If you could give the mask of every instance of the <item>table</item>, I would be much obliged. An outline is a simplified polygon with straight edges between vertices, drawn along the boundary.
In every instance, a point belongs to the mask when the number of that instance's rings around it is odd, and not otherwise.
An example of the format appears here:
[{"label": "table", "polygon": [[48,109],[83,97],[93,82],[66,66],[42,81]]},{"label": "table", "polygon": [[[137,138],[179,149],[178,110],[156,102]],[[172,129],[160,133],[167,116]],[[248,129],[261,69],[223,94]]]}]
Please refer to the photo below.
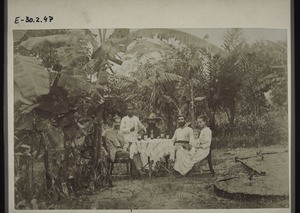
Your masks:
[{"label": "table", "polygon": [[170,160],[174,160],[175,158],[175,147],[171,139],[146,139],[148,140],[144,140],[133,142],[130,147],[130,158],[132,159],[134,155],[139,153],[140,154],[143,165],[143,167],[149,167],[149,175],[151,178],[152,171],[158,161],[166,156],[170,156]]}]

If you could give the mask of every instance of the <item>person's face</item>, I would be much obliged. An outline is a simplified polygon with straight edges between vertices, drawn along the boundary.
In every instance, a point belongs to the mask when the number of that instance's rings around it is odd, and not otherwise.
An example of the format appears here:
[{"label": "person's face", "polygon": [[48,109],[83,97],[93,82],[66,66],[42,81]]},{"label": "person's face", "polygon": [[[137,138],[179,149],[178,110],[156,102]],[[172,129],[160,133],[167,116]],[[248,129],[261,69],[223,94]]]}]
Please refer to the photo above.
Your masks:
[{"label": "person's face", "polygon": [[206,126],[206,122],[201,118],[196,120],[198,121],[197,122],[200,128],[202,128]]},{"label": "person's face", "polygon": [[128,112],[127,112],[129,117],[133,116],[133,107],[128,107]]},{"label": "person's face", "polygon": [[185,123],[185,121],[184,117],[179,117],[178,119],[178,123],[180,127],[183,127]]},{"label": "person's face", "polygon": [[119,129],[120,127],[120,121],[121,123],[120,119],[116,119],[114,123],[113,124],[114,129]]}]

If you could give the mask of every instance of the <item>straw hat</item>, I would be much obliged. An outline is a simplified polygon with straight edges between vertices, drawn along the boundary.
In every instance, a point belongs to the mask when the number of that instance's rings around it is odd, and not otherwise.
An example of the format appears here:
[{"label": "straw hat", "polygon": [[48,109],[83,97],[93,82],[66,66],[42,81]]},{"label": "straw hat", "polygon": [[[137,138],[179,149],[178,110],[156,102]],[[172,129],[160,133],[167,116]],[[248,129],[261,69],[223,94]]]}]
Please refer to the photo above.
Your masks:
[{"label": "straw hat", "polygon": [[145,120],[150,121],[158,121],[162,119],[161,117],[158,117],[154,114],[156,113],[151,113],[148,118],[145,118]]}]

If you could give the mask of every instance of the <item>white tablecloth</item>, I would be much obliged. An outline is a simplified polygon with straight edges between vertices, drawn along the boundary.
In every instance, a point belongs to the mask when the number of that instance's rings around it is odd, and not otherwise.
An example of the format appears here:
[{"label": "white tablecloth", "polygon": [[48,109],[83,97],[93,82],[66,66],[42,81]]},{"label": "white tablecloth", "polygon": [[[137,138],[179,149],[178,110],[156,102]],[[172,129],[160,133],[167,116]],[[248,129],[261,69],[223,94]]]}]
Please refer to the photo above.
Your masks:
[{"label": "white tablecloth", "polygon": [[147,165],[148,161],[148,156],[152,162],[153,160],[153,166],[156,166],[155,165],[159,160],[168,155],[170,155],[170,159],[173,160],[175,159],[175,147],[172,142],[171,139],[147,139],[149,140],[144,140],[133,142],[130,147],[130,158],[133,158],[134,154],[140,154],[143,165],[143,166]]}]

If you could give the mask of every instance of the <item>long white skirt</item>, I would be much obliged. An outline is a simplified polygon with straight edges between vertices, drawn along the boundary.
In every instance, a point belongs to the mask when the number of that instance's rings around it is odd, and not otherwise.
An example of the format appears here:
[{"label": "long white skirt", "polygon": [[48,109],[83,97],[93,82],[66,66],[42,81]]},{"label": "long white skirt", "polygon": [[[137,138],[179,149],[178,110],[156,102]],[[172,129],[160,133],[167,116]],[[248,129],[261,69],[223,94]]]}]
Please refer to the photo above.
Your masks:
[{"label": "long white skirt", "polygon": [[193,148],[189,151],[181,147],[177,150],[176,155],[176,157],[174,165],[174,169],[180,173],[180,174],[184,175],[190,171],[194,165],[195,163],[199,162],[208,156],[210,148],[202,149],[204,148],[195,149]]}]

